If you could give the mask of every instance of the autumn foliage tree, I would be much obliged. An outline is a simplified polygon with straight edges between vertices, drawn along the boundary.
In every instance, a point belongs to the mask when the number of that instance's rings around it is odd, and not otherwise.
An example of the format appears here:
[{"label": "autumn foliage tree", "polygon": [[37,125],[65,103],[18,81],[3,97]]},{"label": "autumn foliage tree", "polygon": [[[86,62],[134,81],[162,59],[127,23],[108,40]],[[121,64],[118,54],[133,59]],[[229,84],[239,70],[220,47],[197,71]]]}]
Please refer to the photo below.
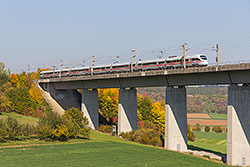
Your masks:
[{"label": "autumn foliage tree", "polygon": [[[4,84],[0,85],[0,111],[3,112],[15,112],[21,114],[37,116],[41,116],[41,115],[43,111],[48,109],[48,105],[47,104],[44,100],[40,92],[36,86],[35,85],[33,81],[38,78],[40,70],[38,72],[34,73],[27,73],[23,72],[19,74],[11,74],[11,76],[9,71],[4,69],[1,69],[5,67],[4,66],[1,62],[0,66],[0,70],[3,72],[0,72],[0,79],[5,78],[4,81],[6,82],[0,82]],[[3,77],[1,77],[2,73],[5,77]]]},{"label": "autumn foliage tree", "polygon": [[98,98],[99,106],[99,111],[102,116],[109,122],[113,123],[117,122],[118,110],[118,89],[101,89],[97,92],[99,92]]},{"label": "autumn foliage tree", "polygon": [[139,120],[145,120],[152,121],[153,117],[151,110],[153,109],[152,102],[146,95],[138,95],[137,99],[137,103],[138,117]]}]

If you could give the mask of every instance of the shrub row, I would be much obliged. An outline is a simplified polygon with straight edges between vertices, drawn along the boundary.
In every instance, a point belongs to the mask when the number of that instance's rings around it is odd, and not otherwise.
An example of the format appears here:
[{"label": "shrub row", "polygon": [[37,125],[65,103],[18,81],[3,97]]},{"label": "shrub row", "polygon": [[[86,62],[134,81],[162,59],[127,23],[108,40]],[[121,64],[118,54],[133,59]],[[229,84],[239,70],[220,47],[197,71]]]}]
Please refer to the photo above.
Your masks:
[{"label": "shrub row", "polygon": [[108,125],[101,124],[98,129],[100,132],[107,133],[112,133],[112,126]]},{"label": "shrub row", "polygon": [[35,126],[28,124],[21,124],[14,118],[9,117],[5,120],[0,120],[0,142],[1,142],[5,140],[14,140],[18,138],[19,136],[23,136],[26,137],[32,135],[37,134],[37,130]]},{"label": "shrub row", "polygon": [[[227,128],[226,127],[222,127],[219,125],[212,128],[212,130],[213,132],[220,133],[224,132],[225,134],[227,132]],[[196,131],[201,131],[201,126],[198,124],[197,124],[191,128],[193,129],[191,130]],[[205,126],[204,131],[206,132],[210,132],[211,130],[211,128],[209,126]]]},{"label": "shrub row", "polygon": [[61,116],[56,113],[50,111],[46,113],[45,117],[44,117],[39,120],[38,127],[38,136],[40,139],[51,140],[57,140],[64,141],[70,138],[75,138],[80,135],[82,137],[88,137],[90,132],[90,128],[88,126],[88,122],[87,118],[83,116],[83,111],[82,113],[79,109],[73,108],[70,109],[65,111],[64,115],[62,116]]},{"label": "shrub row", "polygon": [[29,124],[21,124],[14,118],[9,117],[4,121],[0,119],[0,142],[3,142],[5,140],[15,140],[19,137],[27,137],[33,135],[37,135],[39,139],[44,140],[59,140],[64,141],[70,138],[75,138],[78,136],[87,138],[90,133],[90,129],[88,126],[88,122],[87,118],[83,116],[83,112],[82,112],[75,108],[71,108],[73,109],[66,110],[63,116],[61,116],[51,111],[46,111],[46,114],[40,118],[37,127]]},{"label": "shrub row", "polygon": [[132,141],[155,146],[162,146],[163,144],[163,143],[161,139],[161,133],[159,129],[153,123],[148,121],[144,121],[143,124],[143,126],[138,128],[138,130],[125,133],[121,133],[120,136],[129,140]]}]

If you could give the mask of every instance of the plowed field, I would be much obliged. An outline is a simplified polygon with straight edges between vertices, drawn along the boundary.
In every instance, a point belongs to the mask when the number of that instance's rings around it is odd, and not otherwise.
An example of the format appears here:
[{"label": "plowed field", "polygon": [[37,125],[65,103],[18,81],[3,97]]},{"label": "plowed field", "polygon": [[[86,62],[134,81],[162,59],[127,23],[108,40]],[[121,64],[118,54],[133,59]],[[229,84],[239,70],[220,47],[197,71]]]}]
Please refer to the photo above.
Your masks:
[{"label": "plowed field", "polygon": [[208,114],[198,113],[187,113],[187,118],[211,118]]},{"label": "plowed field", "polygon": [[227,120],[214,120],[210,119],[212,120],[204,119],[189,119],[187,120],[188,124],[192,125],[196,125],[194,124],[199,123],[201,125],[227,125]]}]

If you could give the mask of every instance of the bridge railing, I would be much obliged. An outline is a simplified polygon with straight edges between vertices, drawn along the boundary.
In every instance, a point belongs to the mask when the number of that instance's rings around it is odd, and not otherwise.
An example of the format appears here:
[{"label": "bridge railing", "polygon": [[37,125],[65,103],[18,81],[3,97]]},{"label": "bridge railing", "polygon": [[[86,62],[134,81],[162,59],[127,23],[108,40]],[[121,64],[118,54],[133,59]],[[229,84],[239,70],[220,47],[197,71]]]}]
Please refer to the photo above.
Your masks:
[{"label": "bridge railing", "polygon": [[[220,62],[219,65],[225,65],[238,64],[245,64],[250,63],[250,60],[241,60],[239,61],[234,61]],[[216,63],[210,63],[207,65],[211,66],[215,66],[218,64]]]}]

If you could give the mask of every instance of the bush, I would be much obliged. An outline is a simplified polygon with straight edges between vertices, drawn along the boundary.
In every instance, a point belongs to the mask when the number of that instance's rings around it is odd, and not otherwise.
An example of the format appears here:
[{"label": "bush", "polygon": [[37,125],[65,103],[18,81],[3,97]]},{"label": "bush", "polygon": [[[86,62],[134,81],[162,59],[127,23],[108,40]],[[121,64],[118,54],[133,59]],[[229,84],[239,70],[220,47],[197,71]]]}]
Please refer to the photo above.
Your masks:
[{"label": "bush", "polygon": [[14,139],[18,136],[22,134],[22,125],[14,118],[8,117],[5,122],[6,122],[6,127],[7,135],[8,139]]},{"label": "bush", "polygon": [[35,126],[27,123],[27,124],[22,125],[22,129],[21,134],[26,137],[31,136],[29,135],[37,134],[37,130]]},{"label": "bush", "polygon": [[210,127],[208,126],[205,127],[205,132],[210,132]]},{"label": "bush", "polygon": [[23,125],[18,122],[15,118],[8,117],[5,121],[0,120],[0,142],[4,141],[4,139],[10,140],[14,140],[18,138],[16,137],[24,136],[26,137],[32,135],[32,134],[36,134],[36,127],[32,125],[27,124]]},{"label": "bush", "polygon": [[187,136],[188,140],[194,142],[195,140],[195,136],[193,132],[192,133],[189,123],[187,126]]},{"label": "bush", "polygon": [[3,142],[5,138],[6,140],[7,136],[6,125],[4,121],[0,120],[0,142]]},{"label": "bush", "polygon": [[61,125],[57,125],[56,128],[51,131],[51,135],[52,139],[60,140],[61,141],[66,141],[70,136],[69,129],[70,128],[66,127],[67,126],[63,124]]},{"label": "bush", "polygon": [[196,125],[192,127],[192,130],[195,131],[199,131],[200,132],[201,131],[201,127],[200,124],[197,123]]},{"label": "bush", "polygon": [[223,133],[227,133],[227,127],[222,127],[222,129]]},{"label": "bush", "polygon": [[63,116],[64,121],[65,119],[67,126],[68,124],[69,129],[70,137],[75,137],[80,134],[81,135],[85,137],[88,137],[90,132],[90,129],[88,125],[89,123],[86,117],[84,117],[83,112],[76,108],[72,108],[70,109],[65,111],[64,115]]},{"label": "bush", "polygon": [[160,130],[151,122],[147,121],[145,121],[144,123],[143,121],[143,126],[138,129],[138,130],[125,133],[121,133],[120,136],[129,140],[132,141],[138,142],[143,144],[147,144],[155,146],[162,146],[161,134]]},{"label": "bush", "polygon": [[120,135],[120,136],[129,140],[130,141],[134,141],[136,137],[136,132],[137,131],[133,130],[130,132],[122,132]]},{"label": "bush", "polygon": [[112,126],[108,125],[100,125],[98,129],[100,131],[104,133],[112,133]]},{"label": "bush", "polygon": [[218,133],[222,133],[222,127],[219,125],[215,127],[214,132]]},{"label": "bush", "polygon": [[88,122],[87,118],[83,116],[83,113],[79,110],[75,108],[71,108],[71,109],[65,111],[64,115],[62,117],[56,113],[52,112],[53,111],[48,111],[45,116],[40,119],[38,125],[38,137],[41,139],[62,140],[66,140],[70,138],[75,138],[80,135],[83,137],[88,137],[90,133],[90,129],[88,126]]},{"label": "bush", "polygon": [[46,112],[45,116],[40,118],[38,124],[38,137],[41,139],[54,139],[52,133],[53,130],[57,128],[57,125],[61,125],[64,122],[61,116],[56,113],[53,112],[49,110],[49,111]]}]

